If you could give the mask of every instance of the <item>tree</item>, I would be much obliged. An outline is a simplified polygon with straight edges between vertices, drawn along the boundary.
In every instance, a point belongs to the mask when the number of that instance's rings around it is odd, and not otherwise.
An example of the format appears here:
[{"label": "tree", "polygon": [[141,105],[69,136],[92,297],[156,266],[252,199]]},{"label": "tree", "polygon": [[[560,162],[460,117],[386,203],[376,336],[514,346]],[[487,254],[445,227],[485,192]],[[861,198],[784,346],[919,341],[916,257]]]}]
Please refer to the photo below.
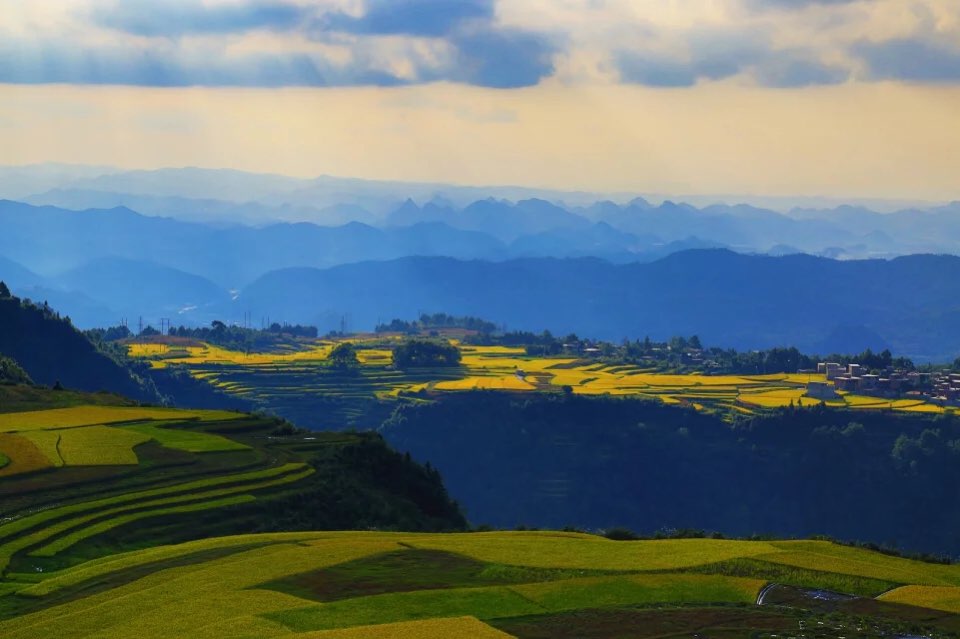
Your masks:
[{"label": "tree", "polygon": [[10,290],[4,282],[0,280],[0,299],[4,299],[12,297]]},{"label": "tree", "polygon": [[393,348],[393,363],[399,368],[424,367],[453,367],[460,365],[461,355],[460,350],[447,342],[443,342],[413,339],[405,342]]},{"label": "tree", "polygon": [[0,355],[0,384],[33,384],[29,376],[13,359]]},{"label": "tree", "polygon": [[350,342],[342,342],[335,347],[329,355],[328,360],[333,368],[342,369],[348,369],[356,367],[359,363],[356,352],[356,348],[354,344]]}]

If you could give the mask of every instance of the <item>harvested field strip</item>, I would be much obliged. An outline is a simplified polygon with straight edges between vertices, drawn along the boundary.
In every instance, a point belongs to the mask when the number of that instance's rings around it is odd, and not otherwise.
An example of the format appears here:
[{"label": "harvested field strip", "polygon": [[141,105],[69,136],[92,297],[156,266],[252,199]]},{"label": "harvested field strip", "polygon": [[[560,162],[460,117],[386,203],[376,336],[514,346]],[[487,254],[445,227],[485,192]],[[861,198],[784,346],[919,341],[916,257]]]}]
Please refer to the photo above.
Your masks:
[{"label": "harvested field strip", "polygon": [[46,468],[50,468],[53,464],[47,455],[33,442],[21,435],[10,433],[0,433],[0,452],[10,461],[0,468],[0,477],[8,476],[40,470]]},{"label": "harvested field strip", "polygon": [[[236,486],[203,492],[191,492],[153,500],[132,502],[111,509],[103,510],[64,520],[13,540],[0,547],[0,566],[5,566],[14,553],[39,544],[49,539],[84,525],[81,530],[64,536],[31,553],[36,556],[51,556],[69,547],[88,536],[88,531],[92,530],[91,522],[107,519],[103,524],[110,524],[112,516],[154,508],[160,508],[172,505],[219,498],[285,484],[300,480],[314,472],[311,467],[297,472],[284,475],[278,478],[241,484]],[[106,526],[105,530],[115,526]]]},{"label": "harvested field strip", "polygon": [[62,431],[50,430],[43,430],[41,431],[29,431],[19,435],[31,441],[47,458],[53,466],[60,467],[65,464],[60,453],[59,447],[62,435]]},{"label": "harvested field strip", "polygon": [[451,618],[431,619],[330,630],[298,635],[298,639],[395,639],[399,638],[434,639],[449,639],[455,637],[469,637],[473,639],[508,639],[512,636],[491,627],[473,617],[457,617]]},{"label": "harvested field strip", "polygon": [[266,614],[265,618],[281,623],[298,632],[414,620],[435,617],[473,616],[483,620],[593,607],[642,604],[707,602],[716,603],[752,603],[764,582],[759,580],[688,574],[638,575],[576,579],[522,585],[419,591],[379,595],[343,600],[305,608]]},{"label": "harvested field strip", "polygon": [[295,574],[276,581],[264,583],[260,587],[320,602],[327,602],[390,593],[442,589],[521,584],[616,574],[624,574],[617,571],[605,571],[549,569],[502,565],[481,562],[457,553],[404,548],[399,550],[373,555],[316,571]]},{"label": "harvested field strip", "polygon": [[750,558],[738,558],[688,569],[688,573],[711,574],[761,579],[768,582],[785,583],[806,588],[826,590],[865,597],[873,597],[899,586],[898,582],[824,571],[806,569],[779,563],[773,563]]},{"label": "harvested field strip", "polygon": [[230,485],[277,477],[301,470],[307,465],[303,463],[290,463],[282,466],[261,470],[204,479],[153,489],[123,494],[112,497],[54,508],[20,518],[0,526],[0,539],[5,539],[53,521],[72,515],[156,497],[175,495],[180,493]]}]

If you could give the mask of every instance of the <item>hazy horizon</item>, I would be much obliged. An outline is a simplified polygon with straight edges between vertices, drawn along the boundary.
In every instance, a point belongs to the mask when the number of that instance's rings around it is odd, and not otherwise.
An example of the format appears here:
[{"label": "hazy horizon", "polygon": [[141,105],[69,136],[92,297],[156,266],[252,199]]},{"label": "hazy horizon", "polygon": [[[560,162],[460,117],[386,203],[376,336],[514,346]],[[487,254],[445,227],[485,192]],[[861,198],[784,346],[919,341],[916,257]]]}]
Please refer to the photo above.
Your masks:
[{"label": "hazy horizon", "polygon": [[[636,198],[642,198],[654,204],[672,201],[698,206],[747,204],[782,212],[795,208],[829,208],[846,205],[866,207],[880,213],[894,212],[911,208],[925,208],[954,203],[960,199],[887,198],[872,196],[868,193],[839,195],[788,193],[780,195],[764,195],[753,193],[730,193],[666,192],[631,190],[610,191],[555,187],[533,183],[482,183],[430,181],[407,179],[382,179],[368,176],[325,173],[292,174],[266,170],[258,171],[221,166],[180,165],[126,166],[72,162],[43,161],[22,164],[0,163],[0,170],[64,169],[82,169],[86,176],[190,170],[217,172],[229,172],[310,181],[326,179],[395,185],[399,188],[408,187],[433,187],[489,191],[489,197],[496,197],[499,191],[530,191],[529,197],[542,195],[546,197],[569,196],[576,198],[572,203],[598,202],[606,199],[622,205]],[[7,195],[0,182],[0,198],[20,200],[27,193]],[[411,195],[403,198],[422,204],[430,200]]]}]

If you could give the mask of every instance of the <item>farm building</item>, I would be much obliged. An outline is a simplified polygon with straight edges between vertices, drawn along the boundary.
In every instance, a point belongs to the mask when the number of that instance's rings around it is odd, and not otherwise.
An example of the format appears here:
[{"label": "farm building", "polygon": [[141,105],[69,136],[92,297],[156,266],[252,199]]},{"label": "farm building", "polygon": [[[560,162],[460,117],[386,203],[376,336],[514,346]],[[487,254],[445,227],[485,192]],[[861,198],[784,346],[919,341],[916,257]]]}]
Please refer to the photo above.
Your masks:
[{"label": "farm building", "polygon": [[836,392],[834,386],[825,382],[818,382],[812,381],[807,384],[806,395],[813,398],[824,400],[836,399],[839,397]]},{"label": "farm building", "polygon": [[845,372],[844,368],[841,364],[832,362],[828,363],[819,363],[817,369],[819,374],[825,374],[827,380],[831,380]]}]

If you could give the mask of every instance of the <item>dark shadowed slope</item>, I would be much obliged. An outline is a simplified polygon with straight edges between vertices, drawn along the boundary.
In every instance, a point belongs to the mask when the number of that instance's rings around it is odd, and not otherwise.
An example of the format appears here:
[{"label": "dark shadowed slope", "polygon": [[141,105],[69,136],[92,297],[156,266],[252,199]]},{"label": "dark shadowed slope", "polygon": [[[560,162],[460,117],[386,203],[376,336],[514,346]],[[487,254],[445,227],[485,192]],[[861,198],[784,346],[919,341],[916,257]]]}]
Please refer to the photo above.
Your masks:
[{"label": "dark shadowed slope", "polygon": [[59,381],[65,387],[89,391],[109,390],[136,399],[157,400],[155,392],[131,375],[130,371],[96,349],[94,345],[70,323],[50,308],[26,303],[16,297],[1,297],[0,302],[0,354],[13,358],[37,383],[51,385]]}]

